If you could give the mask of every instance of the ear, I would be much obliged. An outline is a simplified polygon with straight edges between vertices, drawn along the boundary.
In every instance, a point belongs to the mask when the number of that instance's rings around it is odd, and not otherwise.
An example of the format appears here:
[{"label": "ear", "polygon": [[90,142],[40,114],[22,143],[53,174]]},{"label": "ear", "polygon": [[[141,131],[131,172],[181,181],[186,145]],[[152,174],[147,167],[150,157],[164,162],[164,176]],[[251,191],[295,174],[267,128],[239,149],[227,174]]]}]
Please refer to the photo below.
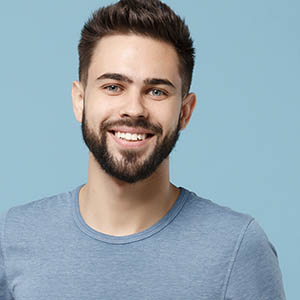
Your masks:
[{"label": "ear", "polygon": [[74,81],[72,84],[72,95],[73,109],[76,120],[81,123],[82,121],[82,117],[84,105],[84,89],[82,83],[78,81]]},{"label": "ear", "polygon": [[183,100],[180,117],[180,124],[181,130],[185,129],[185,128],[189,122],[196,104],[196,95],[193,93],[189,93]]}]

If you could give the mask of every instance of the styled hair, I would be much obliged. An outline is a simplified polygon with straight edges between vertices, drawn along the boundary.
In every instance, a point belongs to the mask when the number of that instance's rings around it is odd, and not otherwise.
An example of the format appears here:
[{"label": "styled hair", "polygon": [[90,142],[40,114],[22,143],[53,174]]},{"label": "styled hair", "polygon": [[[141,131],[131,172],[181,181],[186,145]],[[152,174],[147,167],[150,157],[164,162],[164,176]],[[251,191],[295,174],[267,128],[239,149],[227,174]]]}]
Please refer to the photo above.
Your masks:
[{"label": "styled hair", "polygon": [[182,81],[182,95],[186,95],[189,91],[192,79],[195,52],[189,30],[184,20],[174,13],[170,7],[158,0],[120,0],[119,2],[96,10],[85,24],[81,32],[81,38],[78,46],[79,60],[79,79],[86,87],[88,76],[88,71],[94,51],[100,39],[106,36],[118,34],[135,34],[150,37],[167,43],[174,47],[177,53],[179,60],[179,70]]}]

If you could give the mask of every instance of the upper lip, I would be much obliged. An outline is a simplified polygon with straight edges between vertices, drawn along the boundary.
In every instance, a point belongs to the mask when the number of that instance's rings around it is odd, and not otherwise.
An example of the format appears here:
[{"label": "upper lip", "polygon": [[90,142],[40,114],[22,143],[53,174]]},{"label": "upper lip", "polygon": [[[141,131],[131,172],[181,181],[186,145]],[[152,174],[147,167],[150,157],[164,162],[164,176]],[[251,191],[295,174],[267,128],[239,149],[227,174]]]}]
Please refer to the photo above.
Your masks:
[{"label": "upper lip", "polygon": [[138,128],[133,127],[121,126],[119,127],[115,127],[110,129],[109,131],[120,132],[128,133],[135,134],[133,133],[140,134],[149,134],[153,135],[154,134],[153,132],[143,128],[138,127]]}]

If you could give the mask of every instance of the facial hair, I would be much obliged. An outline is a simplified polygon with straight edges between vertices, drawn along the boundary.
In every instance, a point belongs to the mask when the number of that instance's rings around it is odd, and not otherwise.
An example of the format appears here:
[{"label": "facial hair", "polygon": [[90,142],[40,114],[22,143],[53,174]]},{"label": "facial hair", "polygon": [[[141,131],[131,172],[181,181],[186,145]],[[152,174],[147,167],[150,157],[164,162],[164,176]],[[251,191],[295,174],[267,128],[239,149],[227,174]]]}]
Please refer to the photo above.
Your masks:
[{"label": "facial hair", "polygon": [[[126,118],[112,122],[105,121],[101,123],[98,136],[91,128],[90,130],[85,114],[85,110],[83,110],[83,116],[81,125],[83,140],[99,165],[107,174],[115,178],[128,183],[135,183],[145,179],[152,175],[156,171],[158,167],[169,155],[175,146],[180,134],[180,119],[178,122],[176,129],[168,134],[160,141],[159,140],[162,135],[162,130],[161,126],[153,124],[143,118],[136,119]],[[139,151],[133,150],[124,150],[120,151],[122,158],[119,160],[115,158],[113,154],[109,151],[107,143],[107,135],[109,130],[115,126],[124,126],[137,128],[137,127],[146,129],[154,133],[157,138],[157,141],[153,151],[144,161],[138,161],[141,154]]]}]

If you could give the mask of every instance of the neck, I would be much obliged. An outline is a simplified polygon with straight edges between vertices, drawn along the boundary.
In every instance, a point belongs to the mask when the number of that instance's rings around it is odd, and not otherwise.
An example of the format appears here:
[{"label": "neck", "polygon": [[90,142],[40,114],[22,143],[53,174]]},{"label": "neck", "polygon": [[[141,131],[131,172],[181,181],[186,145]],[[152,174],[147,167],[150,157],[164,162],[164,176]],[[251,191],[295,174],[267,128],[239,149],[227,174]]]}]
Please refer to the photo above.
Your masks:
[{"label": "neck", "polygon": [[144,180],[131,184],[116,179],[105,173],[95,160],[90,153],[89,165],[88,182],[81,190],[79,196],[79,203],[82,216],[88,225],[94,229],[103,233],[118,236],[122,236],[136,233],[144,230],[155,224],[168,212],[175,202],[179,194],[179,189],[170,183],[169,178],[169,159],[167,158],[150,177]]}]

